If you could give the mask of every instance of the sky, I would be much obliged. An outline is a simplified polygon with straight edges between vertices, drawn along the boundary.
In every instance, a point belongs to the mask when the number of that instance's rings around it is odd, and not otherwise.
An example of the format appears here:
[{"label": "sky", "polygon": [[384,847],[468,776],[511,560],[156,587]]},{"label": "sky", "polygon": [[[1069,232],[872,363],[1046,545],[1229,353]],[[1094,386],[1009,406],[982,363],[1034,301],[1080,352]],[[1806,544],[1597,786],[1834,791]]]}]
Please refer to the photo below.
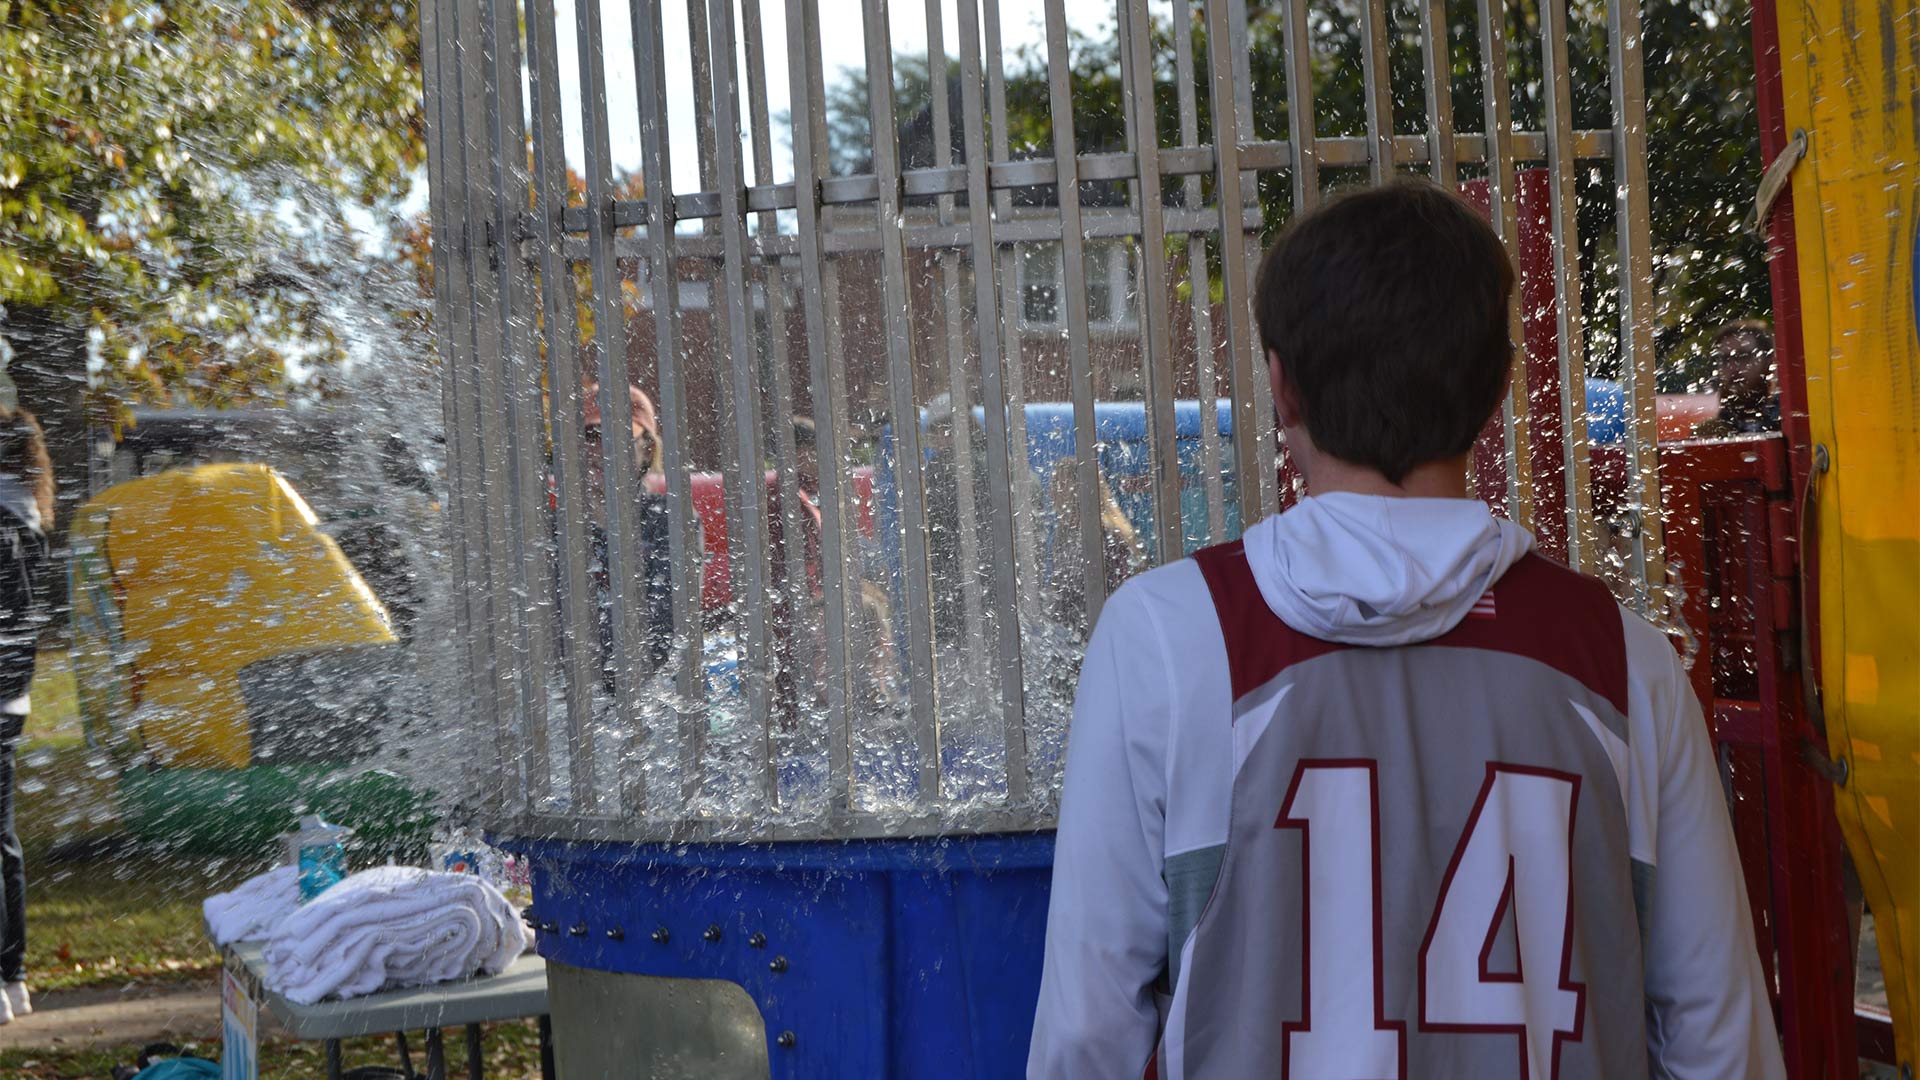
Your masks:
[{"label": "sky", "polygon": [[[617,170],[638,171],[641,160],[638,106],[628,0],[601,0],[611,151]],[[674,191],[680,194],[700,191],[686,0],[663,0],[663,37],[668,63],[669,129]],[[784,0],[760,0],[775,183],[792,181],[792,157],[787,131],[779,121],[789,106],[790,73]],[[584,161],[576,0],[553,0],[560,83],[570,91],[562,98],[563,132],[569,166],[581,171]],[[817,0],[822,26],[823,65],[829,87],[843,77],[842,71],[865,67],[862,0]],[[1045,41],[1043,0],[1000,0],[1003,49],[1008,64],[1023,47],[1041,48]],[[894,0],[890,12],[890,37],[895,57],[927,52],[927,0]],[[1115,0],[1062,0],[1069,27],[1088,36],[1111,37]],[[384,253],[390,241],[384,226],[372,213],[351,204],[345,208],[355,239],[367,253]],[[736,21],[743,157],[751,181],[750,123],[747,114],[743,26]],[[957,58],[959,43],[956,0],[931,0],[940,5],[946,53]],[[424,172],[417,177],[397,209],[402,218],[424,213],[428,204]],[[1170,8],[1170,0],[1149,0],[1149,8],[1162,18]],[[531,109],[530,95],[523,93],[524,107]],[[734,0],[737,21],[741,0]]]},{"label": "sky", "polygon": [[[695,144],[694,105],[686,3],[664,0],[663,34],[668,67],[669,124],[674,190],[682,194],[699,190]],[[617,168],[637,169],[640,162],[639,122],[627,0],[601,0],[602,31],[605,48],[612,156]],[[761,0],[770,117],[774,119],[772,155],[776,183],[792,180],[791,151],[778,117],[788,109],[790,76],[784,0]],[[834,84],[843,69],[864,67],[864,37],[861,0],[819,0],[823,59],[828,85]],[[1003,47],[1009,59],[1022,45],[1040,46],[1044,40],[1044,14],[1039,0],[1002,0],[1001,9]],[[894,55],[920,55],[927,50],[927,2],[891,4],[890,35]],[[562,86],[580,86],[575,0],[555,0],[557,49]],[[1068,26],[1087,34],[1111,35],[1113,0],[1063,0]],[[575,92],[563,100],[564,133],[569,163],[578,169],[582,161],[581,97]],[[946,53],[953,58],[960,48],[955,0],[932,0],[941,7]],[[742,54],[740,111],[743,131],[748,127],[744,58]],[[750,151],[743,159],[751,169]]]}]

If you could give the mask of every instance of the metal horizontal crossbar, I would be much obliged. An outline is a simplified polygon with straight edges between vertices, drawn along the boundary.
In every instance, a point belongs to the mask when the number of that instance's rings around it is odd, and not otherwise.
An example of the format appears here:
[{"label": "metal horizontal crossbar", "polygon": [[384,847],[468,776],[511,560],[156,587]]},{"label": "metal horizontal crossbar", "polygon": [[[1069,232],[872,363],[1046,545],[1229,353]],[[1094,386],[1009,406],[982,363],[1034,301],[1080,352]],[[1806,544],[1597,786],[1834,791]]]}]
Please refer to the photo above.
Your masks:
[{"label": "metal horizontal crossbar", "polygon": [[[1057,170],[1051,157],[989,164],[989,189],[998,191],[1057,184]],[[909,198],[927,198],[966,192],[965,166],[906,170],[900,175],[903,194]],[[873,203],[878,197],[877,180],[870,174],[820,179],[818,186],[822,205],[843,206]],[[1137,157],[1129,153],[1077,154],[1080,181],[1131,181],[1139,178]],[[1216,169],[1216,154],[1211,146],[1163,148],[1159,153],[1162,177],[1210,176]],[[1360,137],[1331,137],[1315,142],[1321,167],[1361,167],[1369,164],[1367,140]],[[1242,167],[1258,171],[1289,169],[1294,164],[1292,148],[1286,141],[1248,143],[1240,148]],[[745,202],[748,213],[794,209],[797,205],[796,185],[788,183],[746,187]],[[719,196],[711,191],[675,195],[674,220],[715,217],[721,213]],[[1575,133],[1575,155],[1580,160],[1606,160],[1612,156],[1611,131],[1583,130]],[[1541,161],[1546,159],[1546,136],[1537,132],[1514,132],[1514,163]],[[613,225],[617,228],[643,227],[649,218],[645,199],[614,201]],[[1429,165],[1428,140],[1418,136],[1396,136],[1396,162],[1407,165]],[[1457,163],[1485,163],[1485,137],[1459,134],[1455,142]],[[583,235],[590,227],[585,207],[568,207],[561,213],[563,231]],[[536,236],[532,212],[522,213],[520,236]]]}]

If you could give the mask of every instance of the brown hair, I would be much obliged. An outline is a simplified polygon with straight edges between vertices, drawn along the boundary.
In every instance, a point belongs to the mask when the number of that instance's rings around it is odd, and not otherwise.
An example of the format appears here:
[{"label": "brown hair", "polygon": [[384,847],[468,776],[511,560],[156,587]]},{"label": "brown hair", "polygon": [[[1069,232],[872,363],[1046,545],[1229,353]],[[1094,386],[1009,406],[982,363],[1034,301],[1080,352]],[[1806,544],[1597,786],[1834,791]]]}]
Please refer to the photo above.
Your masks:
[{"label": "brown hair", "polygon": [[1373,468],[1396,484],[1418,465],[1467,453],[1506,389],[1511,357],[1507,318],[1514,277],[1505,249],[1485,218],[1464,200],[1426,180],[1406,179],[1344,195],[1299,218],[1267,254],[1259,272],[1254,305],[1263,344],[1300,400],[1307,430],[1318,449],[1344,461]]},{"label": "brown hair", "polygon": [[53,527],[55,483],[54,473],[41,426],[33,414],[22,408],[6,409],[0,406],[0,475],[18,479],[31,492],[40,514],[42,531],[51,531]]},{"label": "brown hair", "polygon": [[1747,318],[1726,323],[1716,328],[1710,340],[1710,350],[1717,350],[1741,337],[1749,337],[1761,351],[1771,353],[1774,348],[1773,328],[1770,323],[1762,319]]}]

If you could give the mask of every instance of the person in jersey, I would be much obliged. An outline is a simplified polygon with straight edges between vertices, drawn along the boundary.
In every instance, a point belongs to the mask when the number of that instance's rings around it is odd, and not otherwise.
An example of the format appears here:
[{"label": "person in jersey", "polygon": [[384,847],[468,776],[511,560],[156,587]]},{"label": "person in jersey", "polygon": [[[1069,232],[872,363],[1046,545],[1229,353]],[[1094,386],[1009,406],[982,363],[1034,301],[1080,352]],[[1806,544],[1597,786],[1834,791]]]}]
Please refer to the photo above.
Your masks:
[{"label": "person in jersey", "polygon": [[1602,584],[1540,557],[1528,532],[1466,496],[1467,455],[1508,386],[1511,268],[1499,239],[1471,206],[1428,182],[1404,181],[1345,195],[1300,218],[1264,259],[1254,301],[1280,428],[1311,495],[1231,542],[1133,578],[1105,605],[1082,667],[1068,746],[1048,932],[1028,1075],[1049,1078],[1532,1078],[1781,1078],[1784,1073],[1712,745],[1679,657],[1662,632],[1618,604]]}]

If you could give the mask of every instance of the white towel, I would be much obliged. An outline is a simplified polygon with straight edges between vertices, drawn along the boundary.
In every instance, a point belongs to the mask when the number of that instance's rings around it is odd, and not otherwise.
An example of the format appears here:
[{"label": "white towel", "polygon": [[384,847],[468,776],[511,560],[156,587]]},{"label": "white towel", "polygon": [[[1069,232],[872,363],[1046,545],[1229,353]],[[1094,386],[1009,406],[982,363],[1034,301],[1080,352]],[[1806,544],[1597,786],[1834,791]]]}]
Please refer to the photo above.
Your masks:
[{"label": "white towel", "polygon": [[266,987],[296,1003],[309,1004],[327,997],[353,997],[386,988],[423,985],[501,971],[526,948],[526,931],[513,908],[496,889],[476,876],[385,866],[348,877],[283,919],[265,945]]},{"label": "white towel", "polygon": [[275,926],[298,906],[297,870],[290,866],[281,866],[252,877],[232,891],[209,896],[203,903],[203,917],[216,944],[222,946],[244,941],[264,940],[270,936]]}]

